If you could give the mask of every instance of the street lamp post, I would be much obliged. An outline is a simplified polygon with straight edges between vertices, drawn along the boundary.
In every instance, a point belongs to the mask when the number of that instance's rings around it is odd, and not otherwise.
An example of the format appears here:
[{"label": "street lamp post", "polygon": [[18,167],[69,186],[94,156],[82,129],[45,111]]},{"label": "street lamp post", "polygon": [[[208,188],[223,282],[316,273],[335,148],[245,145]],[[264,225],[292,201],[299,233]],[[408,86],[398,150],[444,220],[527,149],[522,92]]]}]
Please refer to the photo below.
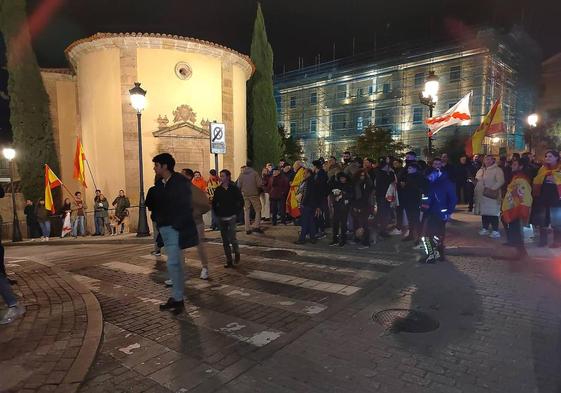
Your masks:
[{"label": "street lamp post", "polygon": [[533,130],[537,127],[539,119],[538,115],[536,113],[532,113],[527,117],[527,121],[528,125],[530,128],[529,143],[529,147],[530,153],[532,152],[533,142]]},{"label": "street lamp post", "polygon": [[18,242],[22,241],[22,236],[19,224],[19,219],[18,219],[16,203],[14,184],[15,171],[13,161],[17,152],[11,148],[4,148],[3,153],[4,157],[9,161],[10,171],[10,185],[12,197],[13,215],[12,241],[13,242]]},{"label": "street lamp post", "polygon": [[141,113],[145,106],[145,102],[146,90],[142,89],[139,82],[135,82],[135,86],[129,90],[132,107],[137,111],[138,147],[139,145],[139,177],[140,181],[139,212],[137,233],[137,237],[143,237],[150,236],[149,228],[148,225],[144,191],[143,166],[142,140],[141,121]]},{"label": "street lamp post", "polygon": [[[433,117],[433,111],[438,99],[439,79],[437,75],[435,75],[434,71],[430,71],[425,83],[424,90],[418,94],[419,96],[421,104],[426,105],[429,109],[429,118]],[[428,136],[428,156],[430,157],[432,154],[432,135],[429,129]]]}]

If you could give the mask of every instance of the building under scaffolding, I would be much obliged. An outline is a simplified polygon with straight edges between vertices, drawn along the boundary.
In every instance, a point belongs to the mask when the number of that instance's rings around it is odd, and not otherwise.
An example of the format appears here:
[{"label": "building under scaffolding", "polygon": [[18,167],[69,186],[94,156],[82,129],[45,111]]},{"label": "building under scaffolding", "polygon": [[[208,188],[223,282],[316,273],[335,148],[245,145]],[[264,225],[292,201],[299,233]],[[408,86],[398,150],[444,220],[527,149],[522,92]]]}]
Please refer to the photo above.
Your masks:
[{"label": "building under scaffolding", "polygon": [[482,116],[488,111],[495,99],[502,97],[506,132],[486,142],[486,150],[496,152],[524,150],[524,118],[534,109],[536,93],[536,81],[541,54],[535,43],[523,31],[515,30],[508,34],[500,35],[490,30],[480,31],[475,40],[428,46],[402,46],[375,53],[368,53],[302,68],[275,76],[275,88],[279,123],[302,144],[307,159],[337,154],[351,147],[365,128],[372,124],[390,129],[395,138],[403,141],[419,153],[425,153],[427,142],[425,121],[429,110],[419,102],[419,92],[423,90],[428,71],[434,71],[439,78],[440,88],[434,114],[438,115],[446,111],[468,92],[474,91],[470,106],[472,119],[457,127],[449,127],[440,131],[433,139],[436,148],[448,138],[468,135],[480,124]]}]

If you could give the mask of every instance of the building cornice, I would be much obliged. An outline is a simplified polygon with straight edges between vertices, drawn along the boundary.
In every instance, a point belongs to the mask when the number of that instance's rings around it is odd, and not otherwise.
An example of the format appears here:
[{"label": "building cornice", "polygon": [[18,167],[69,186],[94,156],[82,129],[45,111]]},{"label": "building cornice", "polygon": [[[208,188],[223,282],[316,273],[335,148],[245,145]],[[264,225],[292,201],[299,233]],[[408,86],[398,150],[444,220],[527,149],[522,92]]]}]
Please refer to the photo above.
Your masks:
[{"label": "building cornice", "polygon": [[255,66],[249,57],[234,50],[218,44],[203,40],[187,37],[168,34],[150,33],[97,33],[89,37],[74,42],[65,49],[65,53],[72,67],[77,68],[78,60],[82,55],[99,50],[111,48],[128,48],[132,47],[141,48],[150,48],[167,49],[188,52],[194,52],[218,58],[224,63],[237,65],[241,67],[246,75],[246,79],[249,79],[255,70]]},{"label": "building cornice", "polygon": [[43,78],[62,80],[74,80],[74,76],[73,71],[67,68],[40,68],[40,72]]}]

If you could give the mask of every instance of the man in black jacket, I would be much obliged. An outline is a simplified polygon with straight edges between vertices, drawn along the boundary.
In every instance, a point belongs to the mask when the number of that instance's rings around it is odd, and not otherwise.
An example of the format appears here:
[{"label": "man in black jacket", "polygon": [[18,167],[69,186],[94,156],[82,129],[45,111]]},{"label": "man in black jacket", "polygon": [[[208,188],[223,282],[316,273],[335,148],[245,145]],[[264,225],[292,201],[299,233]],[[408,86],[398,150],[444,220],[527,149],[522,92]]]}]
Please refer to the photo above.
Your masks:
[{"label": "man in black jacket", "polygon": [[401,239],[404,241],[414,240],[418,245],[421,227],[420,226],[420,209],[423,192],[426,189],[427,183],[425,178],[421,172],[418,163],[409,163],[407,167],[407,175],[401,179],[402,183],[402,187],[400,195],[400,203],[403,207],[405,211],[409,225],[409,235]]},{"label": "man in black jacket", "polygon": [[[225,169],[220,172],[221,184],[215,191],[212,203],[212,207],[218,220],[226,259],[224,267],[229,268],[240,262],[240,254],[238,242],[236,238],[236,220],[237,216],[244,207],[244,200],[240,190],[231,180],[231,172]],[[234,254],[234,262],[232,256],[232,246]]]},{"label": "man in black jacket", "polygon": [[184,257],[182,249],[198,245],[197,229],[192,214],[191,190],[187,178],[174,171],[175,161],[169,153],[162,153],[153,158],[155,174],[161,176],[162,180],[156,183],[155,198],[150,203],[149,210],[157,209],[156,222],[168,257],[167,262],[168,272],[172,282],[172,295],[165,304],[160,305],[160,310],[171,310],[175,315],[180,313],[185,309],[183,300],[184,294]]}]

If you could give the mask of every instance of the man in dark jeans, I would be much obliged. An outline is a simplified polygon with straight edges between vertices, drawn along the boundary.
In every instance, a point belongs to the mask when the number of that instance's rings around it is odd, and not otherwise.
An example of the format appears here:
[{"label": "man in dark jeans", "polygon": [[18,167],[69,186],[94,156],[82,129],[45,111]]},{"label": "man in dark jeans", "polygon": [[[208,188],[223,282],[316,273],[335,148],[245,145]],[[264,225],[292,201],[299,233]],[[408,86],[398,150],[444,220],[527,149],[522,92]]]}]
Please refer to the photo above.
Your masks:
[{"label": "man in dark jeans", "polygon": [[[226,259],[225,268],[230,268],[240,262],[240,254],[238,242],[236,238],[236,221],[237,216],[242,210],[244,206],[244,200],[240,190],[231,180],[231,172],[225,169],[220,172],[221,185],[215,191],[212,203],[212,207],[217,217],[221,234]],[[232,247],[234,254],[234,260],[232,257]]]},{"label": "man in dark jeans", "polygon": [[404,208],[409,224],[409,235],[401,239],[404,241],[414,241],[418,245],[420,233],[420,210],[422,194],[427,185],[426,179],[423,176],[417,163],[409,163],[407,167],[407,176],[400,178],[403,183],[402,187],[402,191],[400,195],[400,203]]},{"label": "man in dark jeans", "polygon": [[156,221],[160,235],[168,257],[167,262],[168,273],[172,282],[172,295],[165,304],[160,304],[160,311],[169,310],[176,314],[181,313],[184,309],[184,260],[183,249],[197,245],[198,241],[197,229],[192,214],[192,202],[190,185],[187,179],[179,173],[174,171],[175,161],[169,153],[162,153],[153,158],[155,173],[163,179],[155,184],[155,197],[147,207],[151,210],[157,209]]},{"label": "man in dark jeans", "polygon": [[286,225],[286,200],[290,185],[287,177],[281,174],[280,168],[273,168],[272,176],[268,177],[267,190],[269,194],[270,202],[270,209],[272,224],[273,226],[277,225],[278,217],[280,214],[281,223]]}]

